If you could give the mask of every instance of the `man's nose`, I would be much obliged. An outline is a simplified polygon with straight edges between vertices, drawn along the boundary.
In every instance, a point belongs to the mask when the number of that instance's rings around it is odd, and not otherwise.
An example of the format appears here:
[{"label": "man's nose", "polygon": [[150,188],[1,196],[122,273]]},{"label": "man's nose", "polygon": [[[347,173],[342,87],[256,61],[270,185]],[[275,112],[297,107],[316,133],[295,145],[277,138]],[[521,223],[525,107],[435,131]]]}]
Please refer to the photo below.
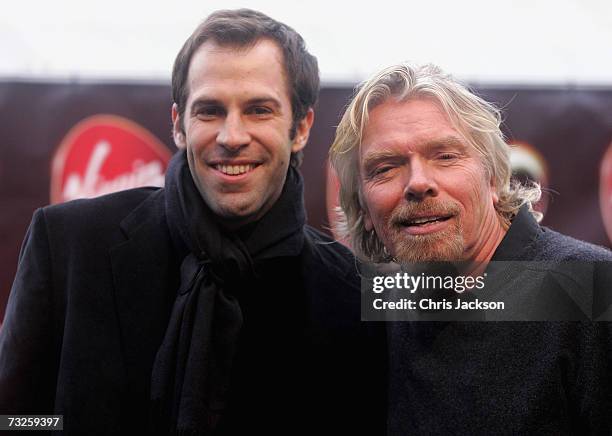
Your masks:
[{"label": "man's nose", "polygon": [[226,117],[217,135],[217,143],[223,147],[230,151],[237,151],[246,146],[250,143],[251,138],[241,117],[239,114],[235,114],[229,113]]},{"label": "man's nose", "polygon": [[408,201],[421,200],[428,196],[434,197],[438,195],[439,189],[431,170],[426,162],[419,158],[411,159],[409,173],[407,176],[406,185],[404,191],[404,196]]}]

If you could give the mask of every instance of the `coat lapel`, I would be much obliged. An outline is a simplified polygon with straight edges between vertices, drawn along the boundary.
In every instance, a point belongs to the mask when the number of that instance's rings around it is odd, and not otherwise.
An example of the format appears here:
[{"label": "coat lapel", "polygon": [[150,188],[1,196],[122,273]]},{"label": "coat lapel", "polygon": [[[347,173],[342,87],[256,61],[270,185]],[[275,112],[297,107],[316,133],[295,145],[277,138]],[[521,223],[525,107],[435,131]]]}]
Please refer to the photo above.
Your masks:
[{"label": "coat lapel", "polygon": [[122,351],[125,361],[127,380],[127,388],[135,397],[148,396],[151,371],[156,352],[163,338],[178,285],[178,273],[180,262],[172,244],[166,223],[164,205],[164,190],[157,190],[120,223],[127,240],[109,250],[110,254],[115,291],[115,301],[120,328]]}]

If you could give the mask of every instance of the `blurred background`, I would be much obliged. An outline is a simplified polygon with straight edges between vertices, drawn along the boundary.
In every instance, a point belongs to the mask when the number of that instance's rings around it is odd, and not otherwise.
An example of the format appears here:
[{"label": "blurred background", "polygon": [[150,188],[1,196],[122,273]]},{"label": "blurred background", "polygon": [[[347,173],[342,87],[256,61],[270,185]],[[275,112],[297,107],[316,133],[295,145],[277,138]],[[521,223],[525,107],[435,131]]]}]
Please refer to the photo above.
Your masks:
[{"label": "blurred background", "polygon": [[17,264],[20,246],[34,210],[47,204],[96,195],[137,186],[162,184],[165,167],[175,149],[170,134],[170,74],[175,55],[198,23],[215,9],[246,7],[260,10],[295,28],[304,37],[311,52],[318,58],[323,85],[313,130],[302,167],[306,188],[306,204],[310,223],[326,232],[330,226],[329,209],[335,202],[335,183],[327,169],[326,156],[337,122],[356,84],[380,68],[399,61],[432,62],[470,85],[475,92],[505,109],[504,131],[514,150],[512,160],[517,178],[539,180],[548,191],[538,206],[545,214],[543,224],[580,239],[610,247],[612,235],[612,75],[612,2],[605,0],[528,1],[398,2],[380,0],[362,5],[357,2],[318,0],[300,3],[275,1],[225,2],[182,1],[159,3],[126,0],[33,2],[27,0],[5,4],[0,19],[0,309],[3,314]]}]

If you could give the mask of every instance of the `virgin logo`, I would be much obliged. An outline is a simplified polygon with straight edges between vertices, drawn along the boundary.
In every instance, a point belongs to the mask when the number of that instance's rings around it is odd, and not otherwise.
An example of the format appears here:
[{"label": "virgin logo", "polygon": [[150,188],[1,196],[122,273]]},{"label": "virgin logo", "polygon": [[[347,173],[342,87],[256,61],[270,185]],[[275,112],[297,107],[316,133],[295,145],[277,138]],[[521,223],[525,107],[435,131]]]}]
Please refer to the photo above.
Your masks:
[{"label": "virgin logo", "polygon": [[81,198],[89,198],[121,190],[145,186],[163,186],[165,170],[171,155],[167,147],[148,131],[130,120],[110,115],[98,115],[84,120],[71,129],[57,150],[52,163],[51,202],[56,203]]}]

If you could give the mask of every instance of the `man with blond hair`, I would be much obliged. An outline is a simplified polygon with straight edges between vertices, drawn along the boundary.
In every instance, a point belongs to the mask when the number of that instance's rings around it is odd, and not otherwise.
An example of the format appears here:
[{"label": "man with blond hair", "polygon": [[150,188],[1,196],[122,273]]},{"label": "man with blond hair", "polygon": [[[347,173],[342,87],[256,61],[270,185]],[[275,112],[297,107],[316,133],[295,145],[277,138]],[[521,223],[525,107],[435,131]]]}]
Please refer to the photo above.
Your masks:
[{"label": "man with blond hair", "polygon": [[[564,261],[593,262],[594,281],[609,280],[611,251],[560,234],[537,224],[542,216],[532,208],[541,195],[538,185],[525,186],[512,182],[507,147],[500,129],[500,111],[433,65],[417,66],[402,64],[386,68],[361,85],[340,122],[329,156],[340,180],[340,204],[343,212],[339,228],[361,260],[378,263],[461,262],[466,274],[478,274],[492,261],[551,262],[545,271],[539,271],[554,285],[567,281]],[[609,432],[612,413],[612,344],[609,323],[580,322],[537,323],[453,322],[389,322],[389,430],[391,434],[556,434]],[[517,278],[517,287],[537,291],[533,275]]]}]

